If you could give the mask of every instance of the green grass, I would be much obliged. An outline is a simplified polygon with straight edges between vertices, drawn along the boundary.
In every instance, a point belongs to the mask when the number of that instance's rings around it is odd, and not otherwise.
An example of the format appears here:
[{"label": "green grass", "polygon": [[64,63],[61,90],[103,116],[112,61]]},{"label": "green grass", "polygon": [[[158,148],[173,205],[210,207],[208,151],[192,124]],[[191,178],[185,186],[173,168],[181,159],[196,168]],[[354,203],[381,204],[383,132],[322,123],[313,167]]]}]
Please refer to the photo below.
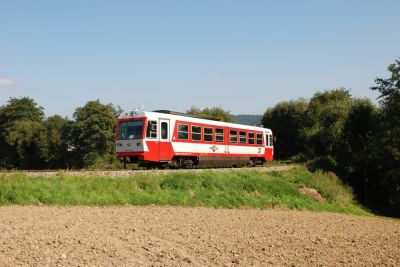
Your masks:
[{"label": "green grass", "polygon": [[[318,172],[312,173],[301,167],[298,167],[287,171],[265,172],[250,169],[217,171],[207,170],[199,172],[153,172],[137,174],[133,176],[115,178],[104,176],[71,176],[65,173],[61,172],[54,176],[44,177],[45,176],[30,177],[23,173],[0,174],[0,205],[21,204],[77,205],[121,205],[125,204],[140,205],[154,204],[161,205],[198,206],[234,208],[285,208],[301,210],[340,212],[363,215],[370,214],[353,200],[352,191],[347,187],[343,186],[334,174]],[[326,200],[323,204],[297,192],[299,187],[311,187],[317,189]]]}]

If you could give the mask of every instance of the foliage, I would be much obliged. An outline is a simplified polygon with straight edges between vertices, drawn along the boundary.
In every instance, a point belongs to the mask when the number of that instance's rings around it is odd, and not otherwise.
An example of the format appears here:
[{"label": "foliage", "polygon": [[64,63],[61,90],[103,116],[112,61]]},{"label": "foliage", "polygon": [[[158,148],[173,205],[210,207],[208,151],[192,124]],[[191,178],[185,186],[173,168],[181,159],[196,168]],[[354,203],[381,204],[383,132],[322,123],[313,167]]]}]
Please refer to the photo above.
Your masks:
[{"label": "foliage", "polygon": [[383,106],[387,107],[391,104],[396,105],[396,99],[400,94],[400,58],[388,66],[388,70],[391,74],[391,77],[387,79],[379,78],[375,79],[376,86],[371,87],[372,90],[378,90],[381,94],[380,96]]},{"label": "foliage", "polygon": [[73,166],[82,167],[93,165],[98,157],[102,157],[114,153],[115,139],[115,112],[114,107],[110,104],[106,105],[102,104],[98,101],[90,101],[83,107],[77,108],[74,114],[74,121],[67,126],[67,137],[69,144],[73,149],[71,153],[72,163]]},{"label": "foliage", "polygon": [[19,98],[10,98],[10,99],[5,106],[0,107],[0,164],[4,167],[27,167],[32,165],[34,167],[40,167],[42,164],[41,160],[42,156],[40,151],[43,147],[42,137],[44,129],[42,126],[44,115],[43,108],[37,105],[35,101],[27,97]]},{"label": "foliage", "polygon": [[311,160],[310,165],[314,168],[321,168],[325,170],[336,170],[337,165],[336,154],[340,141],[342,128],[350,110],[353,101],[348,90],[342,88],[334,90],[322,92],[317,92],[311,99],[304,115],[304,123],[301,131],[301,135],[306,145],[305,151],[307,158]]},{"label": "foliage", "polygon": [[377,86],[371,88],[380,92],[381,107],[377,108],[368,99],[353,98],[347,89],[339,89],[317,93],[307,102],[303,100],[282,102],[266,111],[263,118],[263,124],[272,129],[277,137],[275,144],[275,157],[282,160],[293,159],[306,160],[311,170],[316,170],[320,169],[337,173],[343,181],[352,186],[358,200],[377,212],[400,217],[400,92],[399,85],[400,60],[392,64],[388,68],[391,73],[390,79],[376,79]]},{"label": "foliage", "polygon": [[44,124],[47,130],[46,135],[46,148],[45,160],[47,168],[64,168],[68,167],[67,162],[67,150],[65,136],[66,127],[69,122],[67,118],[64,118],[58,115],[53,116],[49,117],[45,120]]},{"label": "foliage", "polygon": [[18,163],[18,166],[22,168],[39,168],[43,167],[43,155],[46,149],[46,143],[44,137],[46,130],[44,126],[40,122],[27,120],[18,120],[11,124],[9,128],[6,131],[6,141],[12,148],[14,152]]},{"label": "foliage", "polygon": [[77,108],[74,114],[74,120],[70,121],[58,115],[51,116],[45,119],[43,109],[32,99],[25,97],[21,98],[11,98],[6,105],[0,107],[0,168],[16,168],[31,169],[54,168],[72,168],[96,165],[110,166],[115,165],[114,148],[114,121],[120,108],[115,108],[110,104],[105,106],[98,101],[90,101],[83,107]]},{"label": "foliage", "polygon": [[20,98],[10,98],[7,105],[0,107],[0,127],[6,128],[12,123],[19,120],[23,119],[31,121],[42,122],[44,117],[43,107],[37,105],[37,104],[34,100],[27,97]]},{"label": "foliage", "polygon": [[[224,207],[230,208],[239,207],[273,208],[277,207],[301,210],[330,211],[358,214],[369,214],[353,201],[351,190],[343,186],[334,175],[320,172],[313,174],[303,168],[297,168],[291,170],[279,172],[266,172],[254,170],[227,171],[177,172],[162,173],[158,172],[146,172],[127,177],[110,177],[106,174],[101,176],[71,176],[66,173],[60,173],[56,176],[50,177],[39,176],[35,177],[29,177],[25,174],[18,173],[0,176],[0,204],[39,204],[37,203],[64,205],[121,205],[125,204],[142,205],[154,204],[165,205]],[[324,204],[298,193],[300,187],[316,187],[326,200]]]},{"label": "foliage", "polygon": [[379,204],[391,212],[393,212],[398,216],[400,216],[400,59],[395,61],[395,63],[389,65],[388,70],[390,73],[390,77],[386,79],[379,78],[375,80],[376,85],[370,89],[380,91],[380,102],[382,110],[381,116],[379,119],[380,129],[378,137],[379,155],[378,167],[381,183],[381,191],[382,199],[380,199]]},{"label": "foliage", "polygon": [[[380,114],[378,109],[367,99],[359,99],[355,101],[343,126],[341,138],[337,153],[337,159],[340,167],[339,170],[345,178],[350,178],[348,181],[360,191],[365,191],[365,172],[371,173],[375,165],[377,159],[376,153],[371,153],[372,151],[376,152],[377,141],[376,134],[379,129],[377,123]],[[376,171],[372,172],[376,175]],[[365,192],[363,192],[365,198]]]},{"label": "foliage", "polygon": [[[124,167],[123,163],[119,161],[117,161],[115,156],[114,153],[110,153],[99,157],[97,157],[91,165],[87,166],[86,167],[90,169],[123,169]],[[133,164],[129,165],[133,168],[138,167]]]},{"label": "foliage", "polygon": [[211,118],[226,122],[234,122],[234,118],[233,115],[231,115],[229,111],[226,111],[219,107],[205,108],[202,110],[194,106],[193,106],[188,110],[187,109],[186,113],[191,115],[200,116]]},{"label": "foliage", "polygon": [[307,110],[308,102],[302,98],[297,100],[280,102],[272,108],[268,108],[264,114],[262,121],[263,126],[272,129],[276,140],[274,144],[275,148],[275,158],[280,159],[286,159],[300,154],[304,152],[304,142],[300,135],[300,131],[303,124],[304,114]]}]

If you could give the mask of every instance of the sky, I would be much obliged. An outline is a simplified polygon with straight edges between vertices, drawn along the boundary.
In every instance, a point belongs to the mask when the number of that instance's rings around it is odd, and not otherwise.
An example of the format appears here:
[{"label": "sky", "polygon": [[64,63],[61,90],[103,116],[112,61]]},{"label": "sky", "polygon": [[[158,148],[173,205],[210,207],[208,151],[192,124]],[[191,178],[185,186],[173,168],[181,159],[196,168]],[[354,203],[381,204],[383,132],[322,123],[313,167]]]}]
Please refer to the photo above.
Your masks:
[{"label": "sky", "polygon": [[281,101],[296,99],[300,97],[308,99],[316,92],[343,87],[349,89],[353,96],[370,98],[376,104],[378,93],[369,89],[377,77],[388,77],[387,66],[400,57],[400,1],[337,0],[333,1],[308,0],[302,1],[226,1],[222,0],[182,1],[167,0],[153,1],[50,0],[46,1],[0,0],[0,105],[5,105],[11,97],[31,97],[44,109],[46,116],[57,114],[71,118],[76,108],[81,107],[88,101],[99,99],[104,104],[111,103],[125,110],[144,106],[145,110],[166,109],[183,112],[193,105],[200,108],[219,106],[235,114],[263,114],[265,110]]}]

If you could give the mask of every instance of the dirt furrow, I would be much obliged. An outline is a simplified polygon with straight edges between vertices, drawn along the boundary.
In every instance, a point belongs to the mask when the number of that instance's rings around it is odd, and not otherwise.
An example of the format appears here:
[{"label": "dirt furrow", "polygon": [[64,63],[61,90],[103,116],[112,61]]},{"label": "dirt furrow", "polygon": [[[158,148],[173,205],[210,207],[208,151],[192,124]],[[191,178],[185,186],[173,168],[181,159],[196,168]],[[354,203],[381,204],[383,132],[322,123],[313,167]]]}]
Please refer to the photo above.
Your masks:
[{"label": "dirt furrow", "polygon": [[400,221],[375,217],[364,217],[331,213],[322,213],[274,210],[243,210],[168,207],[135,207],[131,206],[117,207],[93,207],[9,206],[0,208],[0,266],[26,265],[31,266],[205,266],[280,266],[400,266]]}]

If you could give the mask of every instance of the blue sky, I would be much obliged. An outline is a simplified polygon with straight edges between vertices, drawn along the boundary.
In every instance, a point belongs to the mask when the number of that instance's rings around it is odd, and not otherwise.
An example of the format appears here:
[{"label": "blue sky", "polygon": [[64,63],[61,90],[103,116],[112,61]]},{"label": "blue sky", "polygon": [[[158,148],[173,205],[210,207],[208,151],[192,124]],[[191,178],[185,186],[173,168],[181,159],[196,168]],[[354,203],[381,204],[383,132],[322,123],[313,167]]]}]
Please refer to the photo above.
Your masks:
[{"label": "blue sky", "polygon": [[46,115],[60,114],[71,118],[75,108],[82,106],[88,101],[98,99],[103,103],[112,103],[126,109],[143,106],[146,110],[165,109],[184,111],[193,105],[200,107],[220,106],[234,114],[260,114],[280,101],[295,99],[299,97],[310,98],[315,92],[342,87],[350,89],[353,96],[367,97],[376,101],[377,94],[369,89],[376,77],[387,77],[386,67],[400,56],[400,1],[217,1],[63,1],[59,0],[43,1],[0,1],[0,105],[5,104],[10,97],[29,96],[45,109]]}]

